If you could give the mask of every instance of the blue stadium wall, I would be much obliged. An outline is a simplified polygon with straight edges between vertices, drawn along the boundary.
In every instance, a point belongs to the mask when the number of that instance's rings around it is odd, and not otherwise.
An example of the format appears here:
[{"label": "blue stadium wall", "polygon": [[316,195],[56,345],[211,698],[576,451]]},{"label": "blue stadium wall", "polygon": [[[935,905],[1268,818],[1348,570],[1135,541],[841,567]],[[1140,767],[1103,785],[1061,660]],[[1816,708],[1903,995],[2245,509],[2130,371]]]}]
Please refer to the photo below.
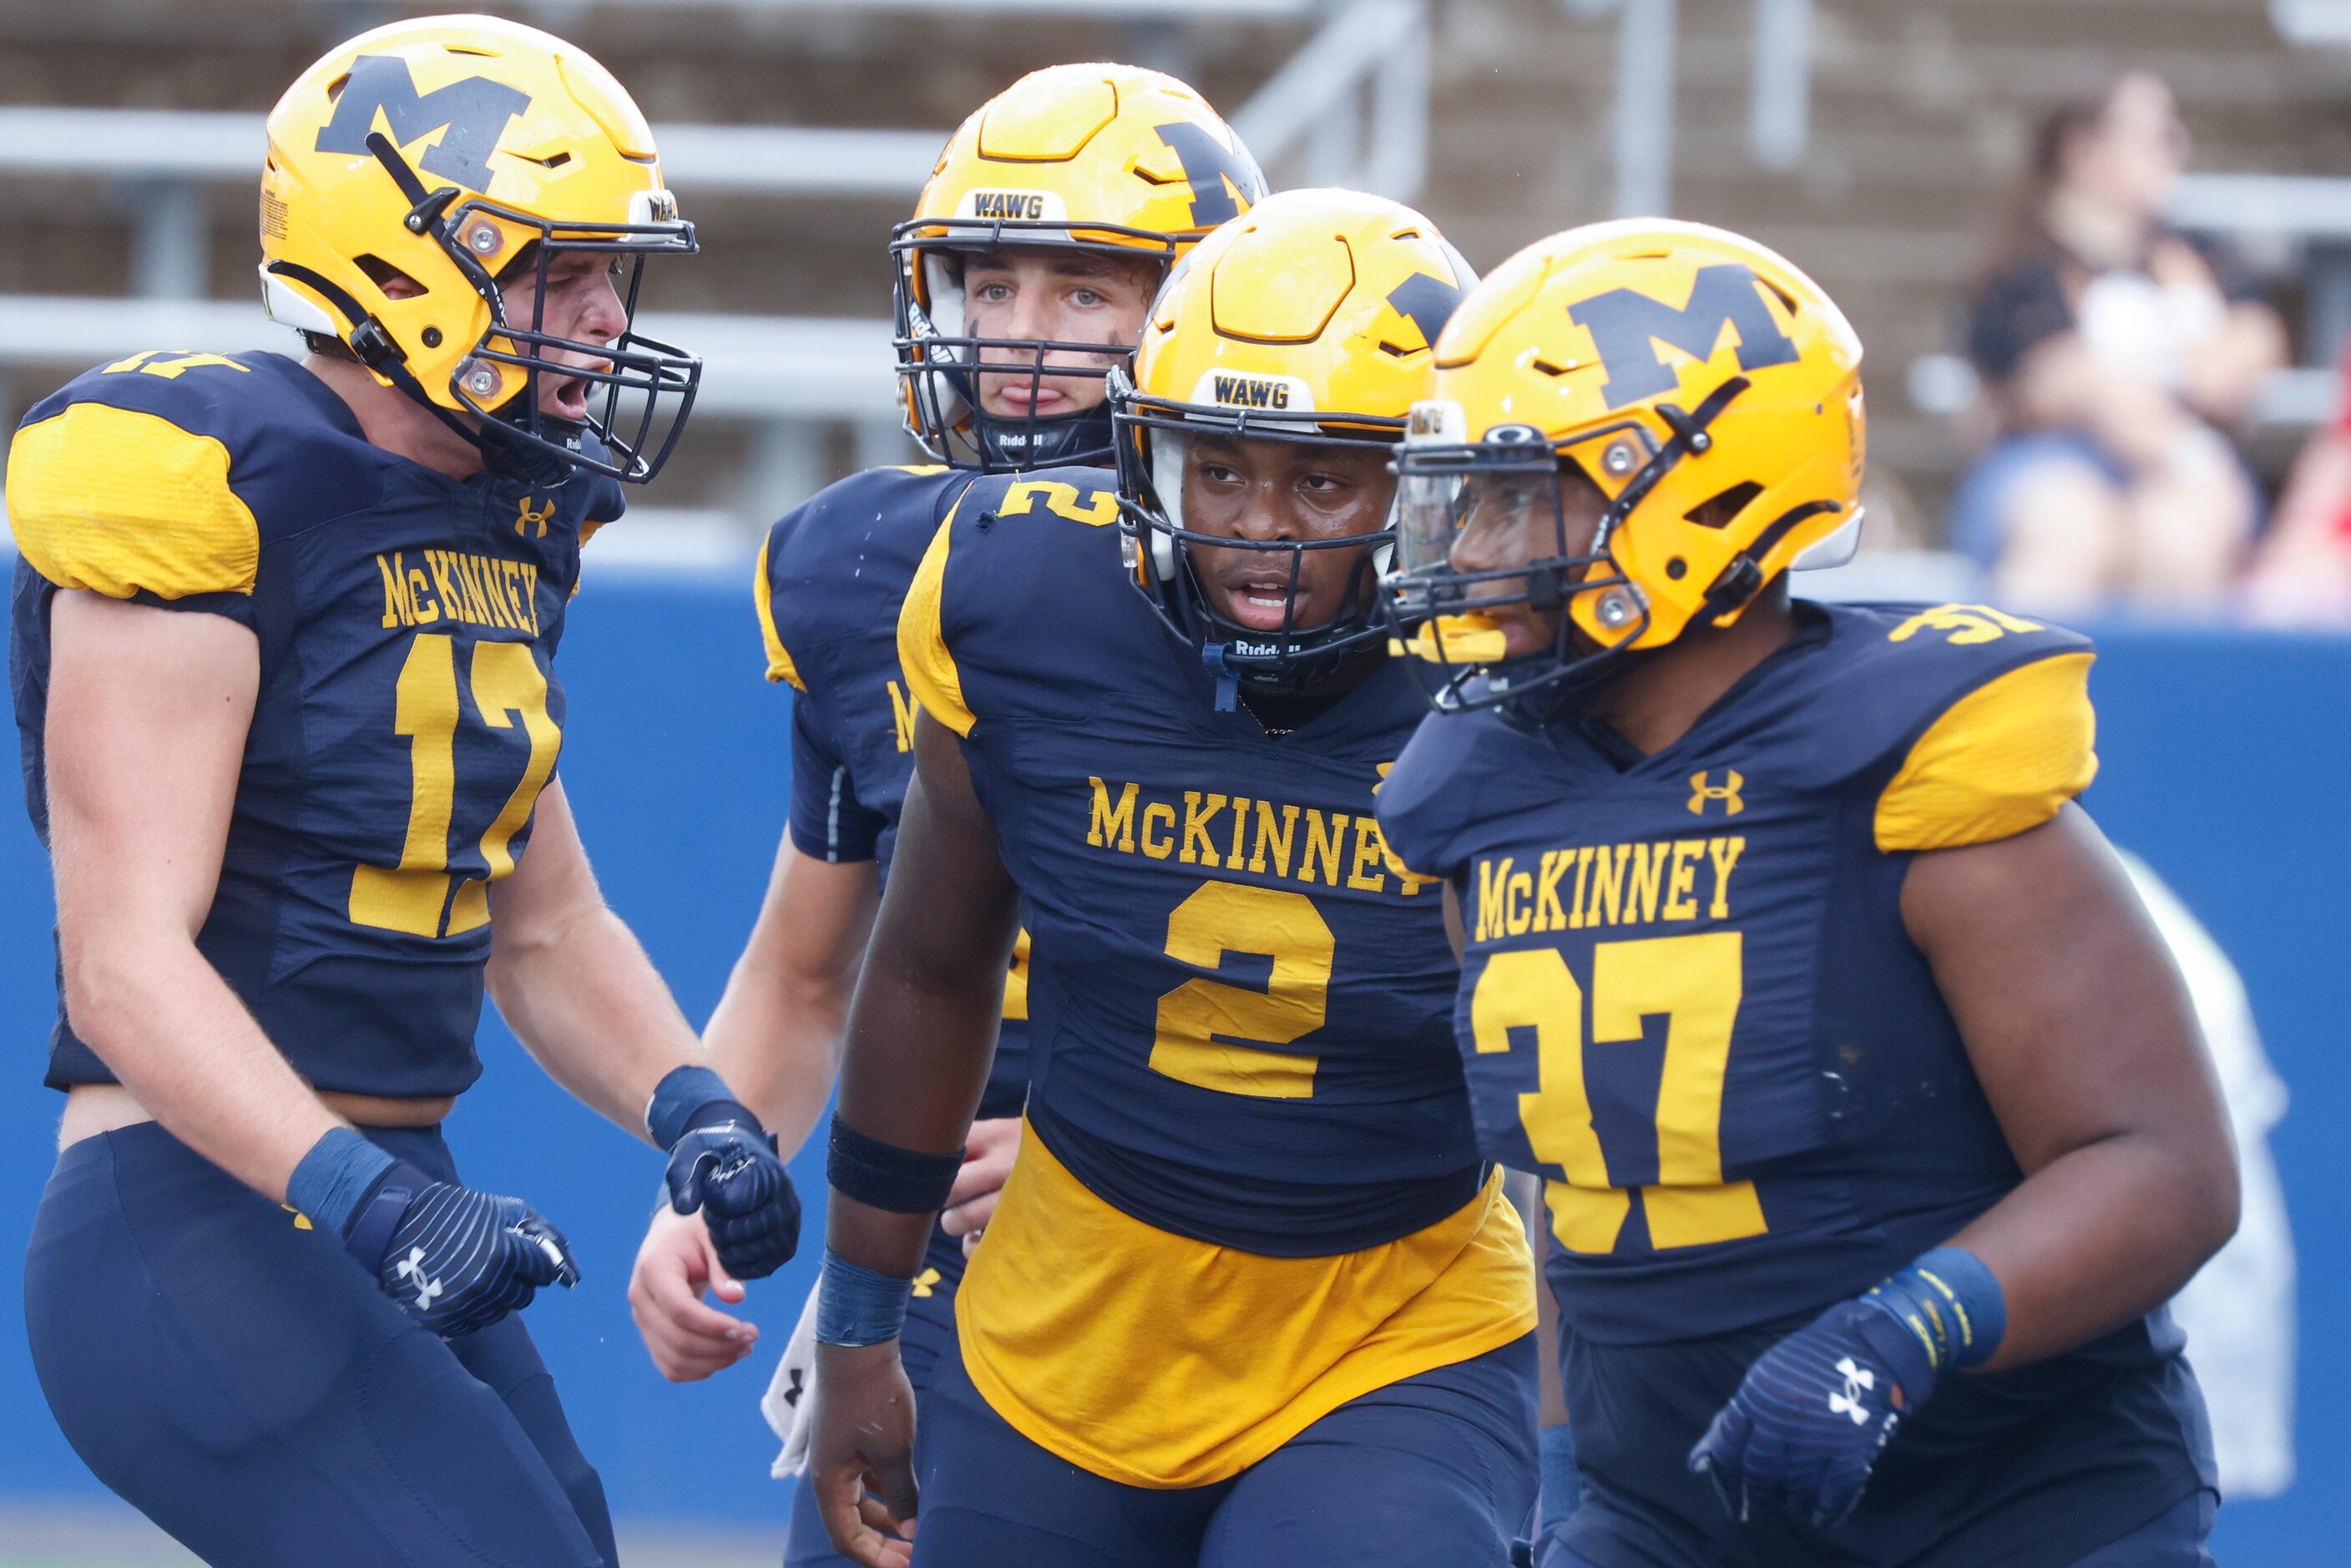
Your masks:
[{"label": "blue stadium wall", "polygon": [[[2303,1325],[2295,1488],[2283,1499],[2223,1509],[2220,1559],[2276,1568],[2339,1563],[2351,1532],[2351,1436],[2332,1415],[2351,1377],[2351,1338],[2330,1332],[2331,1304],[2350,1299],[2351,1063],[2343,1025],[2351,882],[2351,642],[2235,634],[2111,631],[2094,677],[2104,768],[2089,801],[2113,838],[2142,854],[2207,925],[2243,973],[2268,1050],[2294,1100],[2273,1142],[2296,1227]],[[786,694],[765,684],[744,591],[731,584],[596,580],[591,570],[562,654],[572,708],[561,772],[611,901],[631,920],[695,1020],[708,1015],[755,910],[786,810]],[[698,1386],[670,1386],[653,1371],[627,1313],[624,1282],[660,1175],[654,1155],[561,1096],[492,1017],[485,1025],[486,1078],[453,1117],[452,1140],[470,1181],[529,1197],[576,1242],[586,1275],[578,1291],[544,1295],[528,1318],[619,1514],[780,1522],[785,1490],[766,1477],[774,1447],[754,1406],[813,1272],[800,1262],[752,1290],[751,1312],[767,1335],[755,1363]],[[47,863],[14,803],[0,809],[0,1037],[12,1067],[0,1107],[0,1500],[67,1500],[100,1495],[49,1420],[24,1347],[18,1277],[31,1212],[49,1167],[57,1097],[38,1087],[53,966]],[[820,1164],[804,1155],[796,1170],[806,1193],[820,1189]]]}]

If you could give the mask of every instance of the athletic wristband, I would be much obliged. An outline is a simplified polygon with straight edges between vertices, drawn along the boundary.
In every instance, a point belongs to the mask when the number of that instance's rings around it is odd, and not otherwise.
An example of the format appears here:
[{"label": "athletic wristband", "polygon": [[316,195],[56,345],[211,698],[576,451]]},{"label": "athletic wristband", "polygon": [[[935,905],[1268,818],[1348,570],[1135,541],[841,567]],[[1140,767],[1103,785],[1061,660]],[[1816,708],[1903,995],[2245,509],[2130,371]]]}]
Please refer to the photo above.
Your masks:
[{"label": "athletic wristband", "polygon": [[[673,1148],[684,1135],[698,1127],[730,1121],[747,1127],[759,1128],[757,1117],[737,1101],[730,1088],[716,1071],[696,1064],[672,1069],[658,1083],[650,1098],[645,1115],[646,1129],[655,1144],[665,1151]],[[721,1107],[720,1114],[705,1114]]]},{"label": "athletic wristband", "polygon": [[914,1281],[883,1274],[841,1259],[828,1248],[822,1257],[818,1293],[815,1339],[821,1343],[854,1348],[885,1343],[900,1336],[912,1295]]},{"label": "athletic wristband", "polygon": [[2005,1294],[1998,1280],[1981,1260],[1967,1249],[1946,1245],[1928,1251],[1904,1270],[1866,1293],[1862,1300],[1886,1312],[1918,1343],[1933,1373],[1980,1365],[1995,1354],[2006,1334]]},{"label": "athletic wristband", "polygon": [[837,1113],[831,1121],[827,1172],[833,1191],[886,1212],[933,1215],[943,1209],[965,1155],[962,1149],[945,1155],[907,1149],[874,1139],[850,1126]]},{"label": "athletic wristband", "polygon": [[300,1160],[288,1179],[286,1204],[308,1219],[314,1227],[341,1240],[350,1235],[355,1217],[398,1161],[349,1126],[337,1125],[325,1132]]}]

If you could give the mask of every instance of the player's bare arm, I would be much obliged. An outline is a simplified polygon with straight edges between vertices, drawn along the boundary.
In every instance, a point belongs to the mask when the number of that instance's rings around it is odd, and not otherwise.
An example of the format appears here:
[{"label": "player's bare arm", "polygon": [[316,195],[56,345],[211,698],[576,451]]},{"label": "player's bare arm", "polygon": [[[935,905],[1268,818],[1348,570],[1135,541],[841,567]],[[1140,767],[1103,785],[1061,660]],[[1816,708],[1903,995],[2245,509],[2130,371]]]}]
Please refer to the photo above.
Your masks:
[{"label": "player's bare arm", "polygon": [[294,1166],[339,1120],[301,1081],[194,944],[214,894],[258,679],[257,642],[250,631],[225,618],[184,615],[78,591],[59,593],[51,611],[55,659],[47,727],[51,848],[56,873],[60,955],[69,1016],[124,1086],[87,1085],[68,1103],[67,1136],[151,1115],[189,1145],[272,1199],[282,1199]]},{"label": "player's bare arm", "polygon": [[[985,1080],[1018,922],[1018,889],[998,857],[995,830],[976,795],[956,737],[925,716],[915,725],[916,769],[901,827],[895,872],[851,1012],[840,1092],[840,1121],[864,1137],[901,1149],[952,1157],[964,1144]],[[810,1463],[829,1532],[840,1551],[870,1568],[903,1568],[909,1554],[882,1532],[906,1533],[916,1504],[911,1465],[914,1411],[894,1339],[856,1348],[820,1343]],[[864,1270],[908,1281],[920,1267],[935,1214],[890,1212],[835,1191],[829,1210],[828,1252]]]},{"label": "player's bare arm", "polygon": [[2008,1333],[1987,1371],[2028,1363],[2085,1343],[2165,1302],[2234,1232],[2238,1212],[2237,1166],[2226,1113],[2182,979],[2118,862],[2086,813],[2071,805],[2045,824],[2002,841],[1921,854],[1909,870],[1901,902],[1906,925],[1932,967],[2025,1182],[1954,1238],[1998,1276],[2008,1301]]}]

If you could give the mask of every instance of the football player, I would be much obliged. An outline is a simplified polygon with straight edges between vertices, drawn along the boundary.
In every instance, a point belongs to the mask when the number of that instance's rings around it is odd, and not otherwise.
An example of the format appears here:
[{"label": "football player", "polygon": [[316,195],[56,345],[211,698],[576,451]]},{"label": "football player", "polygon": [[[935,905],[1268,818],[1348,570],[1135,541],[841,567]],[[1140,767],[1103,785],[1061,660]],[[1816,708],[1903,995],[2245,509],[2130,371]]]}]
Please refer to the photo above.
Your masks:
[{"label": "football player", "polygon": [[1468,268],[1424,217],[1384,198],[1312,190],[1273,195],[1201,242],[1153,304],[1130,382],[1113,372],[1117,473],[1074,467],[981,480],[960,497],[923,559],[900,622],[900,661],[923,710],[894,869],[852,1012],[830,1162],[833,1228],[820,1289],[810,1466],[827,1528],[853,1562],[904,1564],[916,1497],[914,1426],[899,1342],[910,1291],[984,1082],[1006,958],[1027,912],[1031,1077],[1025,1134],[921,1407],[921,1563],[1071,1564],[1503,1562],[1535,1491],[1532,1273],[1516,1217],[1476,1152],[1446,1022],[1455,973],[1434,888],[1389,874],[1371,810],[1384,772],[1420,715],[1410,675],[1385,661],[1372,580],[1390,521],[1392,447]]},{"label": "football player", "polygon": [[2078,795],[2095,772],[2085,639],[1984,606],[1819,606],[1790,597],[1790,564],[1856,526],[1865,442],[1858,340],[1831,299],[1787,261],[1745,238],[1694,225],[1636,221],[1569,231],[1520,252],[1465,300],[1439,342],[1434,388],[1400,456],[1400,538],[1389,602],[1426,659],[1437,707],[1390,776],[1378,815],[1403,865],[1442,877],[1466,956],[1456,1020],[1487,1156],[1543,1172],[1582,1505],[1547,1545],[1547,1565],[2200,1564],[2216,1495],[2203,1404],[2162,1303],[2231,1232],[2237,1187],[2226,1122],[2178,973]]},{"label": "football player", "polygon": [[[895,629],[903,597],[946,509],[978,473],[1108,459],[1107,371],[1126,362],[1166,268],[1206,232],[1263,195],[1263,180],[1231,131],[1191,89],[1160,73],[1119,65],[1064,65],[1029,74],[984,106],[952,137],[910,220],[893,232],[897,350],[908,425],[935,463],[871,470],[836,483],[777,522],[762,548],[754,588],[770,679],[794,687],[792,800],[764,905],[705,1037],[716,1063],[791,1148],[820,1116],[832,1088],[838,1045],[912,769],[913,702],[898,667]],[[1025,942],[1016,947],[995,1061],[966,1166],[929,1252],[905,1339],[905,1364],[918,1390],[949,1333],[967,1239],[984,1223],[1011,1162],[1026,1087]],[[705,1377],[750,1352],[757,1329],[702,1299],[741,1300],[698,1218],[663,1208],[649,1229],[631,1286],[632,1305],[657,1367],[675,1380]],[[788,1563],[836,1562],[804,1481],[794,1503]]]},{"label": "football player", "polygon": [[58,1162],[36,1217],[25,1279],[27,1329],[42,1387],[68,1440],[100,1479],[208,1562],[295,1567],[475,1562],[585,1568],[615,1561],[607,1508],[517,1310],[578,1274],[564,1238],[522,1201],[464,1186],[438,1125],[479,1071],[473,1040],[486,986],[517,1034],[582,1102],[668,1150],[670,1201],[701,1210],[735,1275],[768,1273],[793,1251],[799,1208],[766,1133],[717,1075],[632,936],[600,898],[555,769],[566,708],[551,667],[587,531],[621,515],[621,488],[659,470],[699,374],[698,361],[633,332],[637,280],[647,260],[696,248],[662,182],[653,138],[629,96],[592,58],[540,31],[480,17],[437,17],[365,33],[306,70],[269,115],[260,221],[267,305],[310,340],[308,356],[142,352],[89,372],[32,409],[12,444],[5,499],[17,540],[10,668],[31,813],[54,861],[61,1004],[46,1081],[67,1093]]}]

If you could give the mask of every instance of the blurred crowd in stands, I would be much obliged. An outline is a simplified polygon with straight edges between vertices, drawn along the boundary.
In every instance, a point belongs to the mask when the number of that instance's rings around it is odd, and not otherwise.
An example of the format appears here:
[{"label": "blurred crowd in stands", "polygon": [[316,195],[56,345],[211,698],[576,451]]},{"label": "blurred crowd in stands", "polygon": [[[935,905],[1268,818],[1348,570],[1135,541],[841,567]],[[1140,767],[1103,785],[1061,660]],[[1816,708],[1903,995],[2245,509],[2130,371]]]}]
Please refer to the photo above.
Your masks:
[{"label": "blurred crowd in stands", "polygon": [[1999,219],[1966,319],[1967,348],[1983,386],[1974,422],[1981,450],[1960,481],[1949,517],[1948,546],[1979,564],[1992,601],[2061,616],[2115,612],[2282,624],[2351,624],[2351,425],[2340,413],[2314,434],[2271,507],[2240,442],[2262,381],[2288,362],[2285,323],[2227,252],[2168,225],[2164,215],[2190,149],[2169,88],[2158,77],[2135,71],[2053,111],[2042,124],[2025,176]]}]

